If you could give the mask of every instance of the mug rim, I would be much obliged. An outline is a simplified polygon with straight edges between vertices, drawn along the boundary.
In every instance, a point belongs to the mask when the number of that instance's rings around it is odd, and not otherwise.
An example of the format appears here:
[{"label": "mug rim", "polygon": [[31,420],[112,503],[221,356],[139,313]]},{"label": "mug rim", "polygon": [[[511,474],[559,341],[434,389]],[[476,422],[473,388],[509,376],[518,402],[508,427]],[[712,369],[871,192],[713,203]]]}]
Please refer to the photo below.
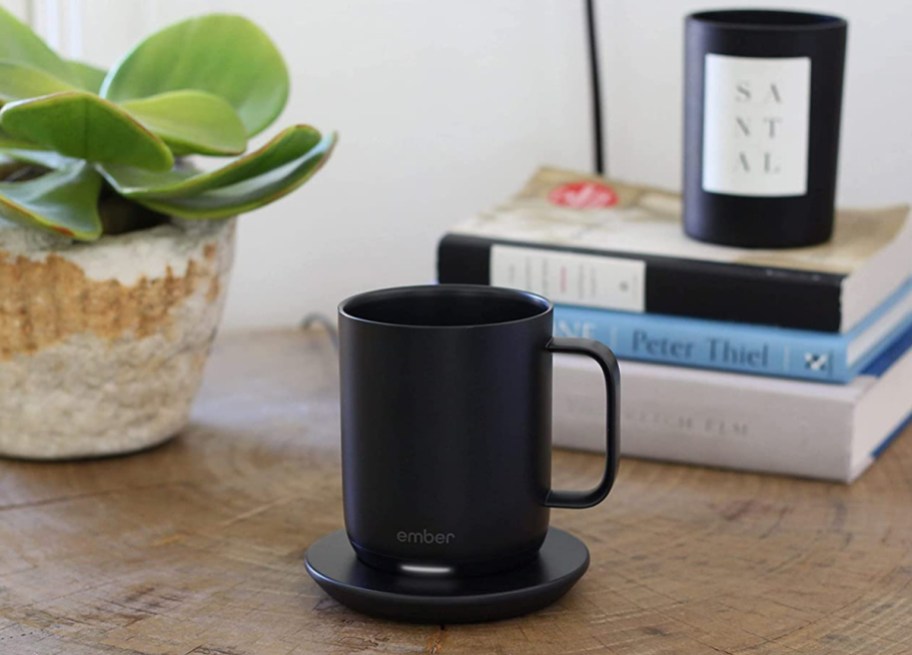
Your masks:
[{"label": "mug rim", "polygon": [[[553,303],[545,297],[535,293],[519,289],[477,284],[426,284],[384,288],[358,293],[340,302],[337,309],[339,316],[361,324],[394,328],[421,330],[453,330],[476,329],[514,325],[538,319],[553,312]],[[429,292],[437,294],[466,295],[520,299],[537,306],[541,311],[520,318],[503,321],[459,324],[455,325],[435,325],[389,322],[362,317],[352,313],[350,309],[351,305],[361,302],[391,299],[400,299],[421,292]]]},{"label": "mug rim", "polygon": [[[735,30],[792,31],[817,31],[843,28],[847,26],[847,21],[840,16],[810,11],[797,11],[778,9],[717,9],[697,12],[690,14],[687,20],[719,28]],[[772,20],[760,20],[761,16]],[[775,18],[785,19],[778,23]],[[795,22],[788,22],[790,18]]]}]

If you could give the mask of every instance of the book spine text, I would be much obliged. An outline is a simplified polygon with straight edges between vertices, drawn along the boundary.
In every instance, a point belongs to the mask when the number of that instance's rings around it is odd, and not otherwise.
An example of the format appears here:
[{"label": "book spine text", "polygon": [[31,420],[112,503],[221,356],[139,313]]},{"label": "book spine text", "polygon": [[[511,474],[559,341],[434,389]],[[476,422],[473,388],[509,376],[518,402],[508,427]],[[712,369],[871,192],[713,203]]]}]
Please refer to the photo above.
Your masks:
[{"label": "book spine text", "polygon": [[792,337],[785,331],[761,328],[749,331],[733,329],[727,324],[650,315],[641,315],[592,310],[566,306],[556,306],[554,334],[561,336],[597,339],[609,346],[618,357],[659,363],[715,369],[769,376],[779,376],[821,381],[844,382],[850,380],[854,372],[847,364],[845,341],[827,336],[816,339],[812,336]]}]

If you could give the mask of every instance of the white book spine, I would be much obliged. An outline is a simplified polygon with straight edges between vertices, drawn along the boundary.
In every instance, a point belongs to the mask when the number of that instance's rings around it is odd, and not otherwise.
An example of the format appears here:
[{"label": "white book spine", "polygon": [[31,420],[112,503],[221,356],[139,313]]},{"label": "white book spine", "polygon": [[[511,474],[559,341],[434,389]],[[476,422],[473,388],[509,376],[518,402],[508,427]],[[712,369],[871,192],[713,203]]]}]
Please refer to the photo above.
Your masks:
[{"label": "white book spine", "polygon": [[[621,450],[623,455],[729,468],[850,481],[854,410],[859,398],[875,379],[859,377],[852,384],[841,386],[622,361],[621,366]],[[601,373],[591,362],[570,356],[555,357],[553,445],[593,451],[603,451],[606,407]]]}]

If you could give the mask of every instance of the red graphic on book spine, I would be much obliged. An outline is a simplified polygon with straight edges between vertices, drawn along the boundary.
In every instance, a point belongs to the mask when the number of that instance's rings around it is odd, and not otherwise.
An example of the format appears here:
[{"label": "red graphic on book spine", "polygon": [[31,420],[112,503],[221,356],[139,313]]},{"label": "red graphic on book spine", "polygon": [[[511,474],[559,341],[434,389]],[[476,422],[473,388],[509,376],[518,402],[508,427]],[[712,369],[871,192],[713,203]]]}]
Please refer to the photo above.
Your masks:
[{"label": "red graphic on book spine", "polygon": [[580,181],[566,184],[555,188],[550,192],[548,198],[553,204],[578,209],[611,207],[618,203],[618,197],[613,188],[603,183],[588,181]]}]

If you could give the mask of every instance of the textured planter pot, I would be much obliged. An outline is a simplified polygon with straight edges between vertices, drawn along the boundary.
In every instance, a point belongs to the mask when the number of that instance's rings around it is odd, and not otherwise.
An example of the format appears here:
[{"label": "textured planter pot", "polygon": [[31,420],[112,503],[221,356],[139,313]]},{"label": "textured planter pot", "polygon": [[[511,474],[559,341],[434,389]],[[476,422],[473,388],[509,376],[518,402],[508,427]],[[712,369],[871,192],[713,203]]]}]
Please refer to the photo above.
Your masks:
[{"label": "textured planter pot", "polygon": [[214,222],[178,222],[120,236],[109,236],[91,244],[77,244],[26,228],[0,223],[0,455],[41,459],[57,459],[127,453],[161,443],[178,433],[186,424],[223,307],[232,260],[235,229],[234,220]]}]

